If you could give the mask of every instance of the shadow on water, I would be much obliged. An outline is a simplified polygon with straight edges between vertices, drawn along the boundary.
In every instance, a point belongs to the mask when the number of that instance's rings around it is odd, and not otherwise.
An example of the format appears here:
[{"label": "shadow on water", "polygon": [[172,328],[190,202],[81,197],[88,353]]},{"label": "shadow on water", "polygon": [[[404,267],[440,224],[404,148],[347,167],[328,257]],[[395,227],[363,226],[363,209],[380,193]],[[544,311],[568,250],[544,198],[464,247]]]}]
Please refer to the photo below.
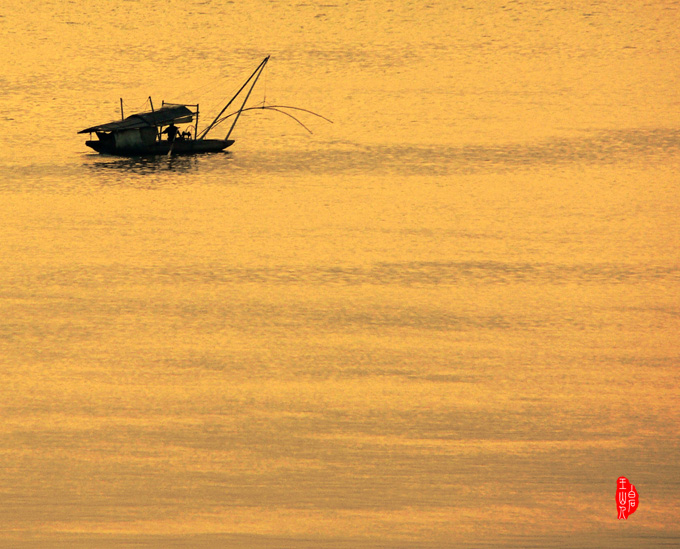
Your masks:
[{"label": "shadow on water", "polygon": [[[629,285],[659,283],[676,284],[680,281],[680,267],[661,265],[638,265],[626,263],[538,263],[487,261],[452,261],[432,262],[413,261],[405,262],[378,263],[368,266],[345,267],[324,265],[305,267],[292,267],[288,264],[256,267],[241,267],[230,265],[214,265],[192,264],[180,267],[155,267],[95,266],[85,269],[81,266],[50,271],[41,271],[31,283],[43,287],[67,286],[76,281],[81,288],[117,283],[127,285],[136,280],[149,280],[156,286],[191,283],[194,287],[251,284],[271,286],[370,286],[427,287],[492,285],[497,286],[519,285],[535,287],[541,286],[582,285]],[[23,273],[22,280],[27,280]]]},{"label": "shadow on water", "polygon": [[96,187],[125,187],[151,189],[193,184],[198,182],[219,184],[258,179],[267,180],[271,175],[297,176],[301,174],[324,175],[362,175],[373,174],[440,177],[453,174],[496,173],[573,165],[584,166],[606,166],[629,163],[652,165],[680,153],[680,129],[668,128],[647,129],[635,128],[623,130],[586,132],[580,137],[562,137],[527,143],[449,145],[363,144],[347,140],[318,143],[311,149],[296,143],[287,148],[243,149],[193,156],[165,156],[128,158],[90,154],[80,155],[79,160],[65,164],[38,162],[22,165],[0,165],[4,177],[0,179],[0,190],[53,190],[60,193]]},{"label": "shadow on water", "polygon": [[440,176],[456,173],[465,174],[485,172],[501,172],[567,165],[612,165],[632,161],[638,163],[642,161],[656,162],[661,158],[677,154],[680,150],[680,129],[633,129],[597,132],[589,132],[579,137],[562,137],[527,143],[505,143],[497,145],[473,144],[459,146],[410,144],[386,144],[364,145],[347,141],[326,142],[324,147],[313,150],[286,150],[250,152],[235,159],[234,168],[250,171],[257,170],[268,173],[371,174],[386,174]]}]

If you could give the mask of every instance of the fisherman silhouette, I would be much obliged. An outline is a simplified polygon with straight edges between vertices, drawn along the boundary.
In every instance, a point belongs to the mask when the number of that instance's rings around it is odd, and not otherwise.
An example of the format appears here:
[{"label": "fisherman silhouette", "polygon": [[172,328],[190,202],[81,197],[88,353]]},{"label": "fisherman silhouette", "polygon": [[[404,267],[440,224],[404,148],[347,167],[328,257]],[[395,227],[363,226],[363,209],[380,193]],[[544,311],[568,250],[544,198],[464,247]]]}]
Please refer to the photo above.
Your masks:
[{"label": "fisherman silhouette", "polygon": [[164,133],[168,135],[168,141],[174,141],[176,136],[179,131],[177,127],[173,124],[171,124],[161,133]]}]

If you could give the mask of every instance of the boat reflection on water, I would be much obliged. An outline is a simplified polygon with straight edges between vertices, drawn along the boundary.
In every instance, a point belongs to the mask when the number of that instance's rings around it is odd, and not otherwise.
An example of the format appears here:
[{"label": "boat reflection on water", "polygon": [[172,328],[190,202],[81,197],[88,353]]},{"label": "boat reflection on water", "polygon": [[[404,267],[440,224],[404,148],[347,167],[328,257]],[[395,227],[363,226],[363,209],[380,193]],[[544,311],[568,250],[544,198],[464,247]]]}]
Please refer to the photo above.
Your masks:
[{"label": "boat reflection on water", "polygon": [[[81,165],[93,176],[90,181],[95,181],[104,187],[114,187],[144,189],[152,189],[163,188],[169,185],[175,187],[192,184],[193,180],[190,176],[205,168],[214,162],[202,162],[197,156],[152,156],[121,158],[107,156],[96,158],[93,162],[89,154],[87,160]],[[227,154],[218,155],[220,165],[224,168],[224,161],[231,161]]]}]

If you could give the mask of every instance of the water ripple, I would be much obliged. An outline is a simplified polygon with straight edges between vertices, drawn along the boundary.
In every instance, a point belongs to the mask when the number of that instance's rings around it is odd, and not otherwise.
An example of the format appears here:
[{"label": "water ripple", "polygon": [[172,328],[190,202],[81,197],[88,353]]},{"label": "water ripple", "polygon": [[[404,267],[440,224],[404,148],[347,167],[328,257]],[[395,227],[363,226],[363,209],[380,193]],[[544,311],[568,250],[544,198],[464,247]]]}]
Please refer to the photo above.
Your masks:
[{"label": "water ripple", "polygon": [[[464,261],[460,262],[424,262],[380,263],[370,266],[271,266],[251,267],[212,265],[137,267],[115,264],[105,266],[44,270],[29,285],[88,287],[135,284],[139,279],[154,284],[231,285],[235,284],[326,285],[436,286],[470,284],[492,284],[499,285],[520,284],[543,285],[586,284],[635,284],[657,282],[680,282],[680,266],[637,265],[617,263],[595,263],[573,264],[505,262],[491,261]],[[22,277],[14,281],[23,285],[28,282]],[[6,287],[12,287],[11,281]]]}]

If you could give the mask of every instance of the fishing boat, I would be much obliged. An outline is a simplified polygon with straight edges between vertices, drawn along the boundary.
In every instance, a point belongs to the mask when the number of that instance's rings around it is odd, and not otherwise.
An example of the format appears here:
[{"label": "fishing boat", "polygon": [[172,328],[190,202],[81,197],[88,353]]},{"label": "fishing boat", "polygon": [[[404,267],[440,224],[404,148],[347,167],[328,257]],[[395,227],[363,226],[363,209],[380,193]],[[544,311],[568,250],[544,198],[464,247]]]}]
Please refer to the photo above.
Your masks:
[{"label": "fishing boat", "polygon": [[[244,110],[249,97],[257,81],[269,60],[267,56],[210,124],[198,133],[199,104],[180,104],[163,102],[160,108],[155,110],[150,96],[151,111],[133,114],[124,118],[121,98],[121,120],[89,127],[78,132],[80,134],[90,133],[90,138],[85,144],[99,153],[122,156],[177,155],[185,155],[223,151],[234,143],[230,136],[241,114]],[[209,139],[205,137],[217,124],[234,115],[233,123],[224,139]],[[233,102],[247,87],[248,89],[240,109],[234,113],[224,114]],[[188,125],[180,129],[177,125]],[[96,135],[97,139],[92,139],[92,134]]]}]

